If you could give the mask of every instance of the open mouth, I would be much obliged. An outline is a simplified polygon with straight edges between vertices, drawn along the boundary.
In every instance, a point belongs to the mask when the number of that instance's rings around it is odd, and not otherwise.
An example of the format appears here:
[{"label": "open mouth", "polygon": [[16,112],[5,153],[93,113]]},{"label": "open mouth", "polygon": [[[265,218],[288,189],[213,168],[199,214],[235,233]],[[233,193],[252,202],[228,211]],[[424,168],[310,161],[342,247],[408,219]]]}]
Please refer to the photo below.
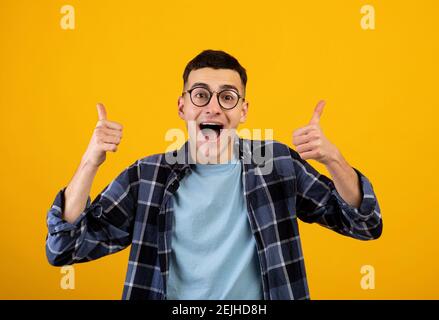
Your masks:
[{"label": "open mouth", "polygon": [[219,138],[222,128],[223,130],[224,125],[219,123],[205,122],[199,124],[199,128],[206,139],[207,140],[211,139],[212,140]]}]

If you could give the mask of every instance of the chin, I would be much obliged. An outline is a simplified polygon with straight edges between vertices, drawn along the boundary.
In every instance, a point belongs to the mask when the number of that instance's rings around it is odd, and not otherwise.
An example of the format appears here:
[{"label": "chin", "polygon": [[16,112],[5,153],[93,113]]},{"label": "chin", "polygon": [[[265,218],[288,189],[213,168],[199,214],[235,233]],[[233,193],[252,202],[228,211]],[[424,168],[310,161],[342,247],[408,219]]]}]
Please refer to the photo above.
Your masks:
[{"label": "chin", "polygon": [[197,162],[204,163],[220,163],[229,158],[228,152],[229,150],[227,140],[226,138],[222,139],[220,138],[213,140],[215,141],[209,140],[198,140],[196,144]]}]

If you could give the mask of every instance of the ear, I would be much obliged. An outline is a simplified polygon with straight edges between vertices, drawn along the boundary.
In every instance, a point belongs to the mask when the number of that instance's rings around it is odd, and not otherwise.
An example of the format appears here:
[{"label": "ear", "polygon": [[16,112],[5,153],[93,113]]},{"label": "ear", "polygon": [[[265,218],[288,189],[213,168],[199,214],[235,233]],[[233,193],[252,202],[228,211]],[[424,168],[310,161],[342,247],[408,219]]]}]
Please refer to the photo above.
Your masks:
[{"label": "ear", "polygon": [[185,120],[184,109],[184,99],[181,95],[178,99],[177,103],[178,105],[178,114],[181,119]]},{"label": "ear", "polygon": [[249,102],[247,101],[246,101],[242,104],[241,108],[241,112],[240,123],[244,123],[246,120],[247,115],[249,106]]}]

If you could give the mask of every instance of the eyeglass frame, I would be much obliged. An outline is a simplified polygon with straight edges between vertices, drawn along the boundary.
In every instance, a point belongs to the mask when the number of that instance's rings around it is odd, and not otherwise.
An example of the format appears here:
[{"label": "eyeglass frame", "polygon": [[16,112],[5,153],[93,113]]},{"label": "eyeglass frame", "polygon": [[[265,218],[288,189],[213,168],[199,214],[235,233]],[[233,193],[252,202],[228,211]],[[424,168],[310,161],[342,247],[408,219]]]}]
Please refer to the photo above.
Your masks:
[{"label": "eyeglass frame", "polygon": [[[197,86],[187,90],[183,91],[182,94],[183,96],[185,93],[189,93],[190,99],[192,103],[196,106],[201,108],[207,106],[210,102],[212,98],[214,93],[216,94],[217,100],[220,107],[224,110],[231,110],[235,108],[238,104],[240,99],[242,99],[244,103],[245,99],[245,98],[239,94],[239,93],[232,89],[224,89],[220,91],[212,91],[202,86]],[[231,91],[235,93],[238,97],[238,99],[235,105],[231,108],[226,108],[222,106],[220,101],[219,98],[220,94],[225,91]],[[209,92],[210,96],[206,104],[200,106],[194,103],[192,99],[192,94],[191,96],[192,91],[199,88],[204,89]]]}]

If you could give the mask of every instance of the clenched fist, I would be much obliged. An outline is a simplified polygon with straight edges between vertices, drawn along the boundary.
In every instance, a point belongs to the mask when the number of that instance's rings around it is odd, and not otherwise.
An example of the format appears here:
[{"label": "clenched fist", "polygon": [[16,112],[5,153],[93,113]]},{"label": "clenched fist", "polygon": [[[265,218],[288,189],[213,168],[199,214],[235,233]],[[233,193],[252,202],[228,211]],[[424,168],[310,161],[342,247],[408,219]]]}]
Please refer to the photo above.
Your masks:
[{"label": "clenched fist", "polygon": [[122,138],[122,134],[123,126],[119,123],[107,120],[107,116],[104,104],[97,104],[98,117],[98,121],[87,149],[82,159],[85,162],[95,166],[99,166],[106,160],[106,151],[116,152]]}]

